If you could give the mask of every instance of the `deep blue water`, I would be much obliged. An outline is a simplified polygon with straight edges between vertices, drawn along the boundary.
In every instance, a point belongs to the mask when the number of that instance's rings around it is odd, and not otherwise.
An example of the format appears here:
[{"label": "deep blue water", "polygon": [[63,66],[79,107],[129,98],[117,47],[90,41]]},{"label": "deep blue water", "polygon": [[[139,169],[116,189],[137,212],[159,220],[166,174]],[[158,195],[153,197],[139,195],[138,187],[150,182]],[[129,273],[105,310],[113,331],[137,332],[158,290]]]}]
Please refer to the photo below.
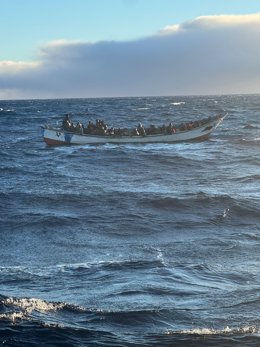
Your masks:
[{"label": "deep blue water", "polygon": [[[260,95],[239,96],[122,98],[10,101],[0,101],[0,246],[0,345],[7,346],[260,346],[260,144]],[[47,147],[41,137],[40,126],[47,123],[58,124],[68,112],[72,114],[72,118],[86,123],[90,120],[103,119],[110,125],[132,127],[140,121],[145,125],[199,119],[228,111],[228,116],[207,141],[195,143],[130,145],[99,145]]]}]

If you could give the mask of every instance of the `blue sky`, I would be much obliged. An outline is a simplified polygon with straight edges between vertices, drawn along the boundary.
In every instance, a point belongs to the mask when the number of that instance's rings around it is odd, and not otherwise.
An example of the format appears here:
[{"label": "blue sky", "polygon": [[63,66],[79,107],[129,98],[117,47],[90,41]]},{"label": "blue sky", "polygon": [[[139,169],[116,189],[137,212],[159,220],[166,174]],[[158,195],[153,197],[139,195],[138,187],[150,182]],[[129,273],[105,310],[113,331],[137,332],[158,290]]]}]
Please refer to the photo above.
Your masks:
[{"label": "blue sky", "polygon": [[109,40],[129,40],[151,35],[168,25],[179,23],[201,16],[221,14],[241,14],[252,13],[260,11],[260,0],[254,0],[43,0],[0,0],[1,16],[0,26],[1,40],[0,60],[33,60],[38,47],[50,41],[63,39],[68,40],[92,41]]},{"label": "blue sky", "polygon": [[[0,98],[57,97],[76,96],[69,89],[63,90],[62,85],[66,79],[60,75],[65,74],[77,84],[77,77],[82,88],[77,90],[78,96],[114,96],[174,93],[184,94],[205,93],[240,92],[260,92],[255,74],[259,72],[256,60],[250,61],[249,56],[255,54],[260,62],[259,51],[255,49],[253,43],[259,44],[258,38],[260,24],[254,15],[260,13],[260,0],[43,0],[0,0],[1,16],[0,26],[1,38],[0,63]],[[194,74],[193,78],[200,78],[195,72],[199,69],[201,75],[206,74],[215,67],[217,75],[222,68],[215,63],[203,69],[203,59],[208,62],[207,57],[212,60],[212,52],[218,44],[220,50],[227,50],[230,42],[233,46],[235,41],[234,50],[240,57],[229,56],[230,69],[238,68],[234,75],[249,64],[256,68],[244,73],[239,82],[236,78],[233,89],[230,74],[229,79],[229,89],[224,88],[226,82],[225,73],[223,72],[223,88],[221,87],[219,75],[214,76],[219,80],[217,88],[210,82],[211,88],[207,88],[205,75],[201,88],[194,90],[186,77],[187,89],[179,74],[177,80],[181,87],[177,88],[168,81],[163,54],[158,55],[158,47],[165,50],[165,54],[171,54],[179,71]],[[205,53],[201,63],[197,56],[194,65],[192,61],[184,61],[181,65],[182,58],[176,56],[176,52],[188,52],[196,56],[197,52],[193,42],[203,43],[201,50]],[[48,83],[43,77],[47,75],[55,77],[54,90],[48,92],[46,87],[41,87]],[[135,89],[134,81],[126,73],[127,65],[137,79],[140,72],[140,84],[144,87]],[[158,72],[149,80],[141,73],[143,69],[141,63],[146,67],[150,65],[152,71]],[[225,30],[231,35],[230,26],[225,25],[229,21],[233,23],[233,40],[219,34]],[[159,38],[165,27],[171,28],[166,39]],[[218,61],[228,71],[228,65],[220,54]],[[108,80],[102,81],[102,74],[108,79],[117,80],[110,89]],[[146,88],[149,84],[158,82],[158,91],[154,88]],[[176,71],[171,76],[176,76],[177,72],[174,66],[167,65],[168,70]],[[248,49],[248,57],[241,58],[239,52],[244,52]],[[243,16],[248,14],[253,16],[245,22]],[[106,73],[110,66],[113,70],[113,76]],[[210,35],[216,40],[213,50]],[[247,86],[251,85],[251,89],[243,87],[243,77]],[[183,29],[176,31],[174,25]],[[240,43],[241,32],[244,40]],[[223,22],[221,15],[227,16]],[[247,80],[248,75],[255,80]],[[61,85],[56,82],[60,77]],[[248,44],[245,40],[251,41],[252,45]],[[113,61],[118,59],[121,57],[115,65]],[[123,74],[125,79],[119,80]],[[184,27],[187,32],[183,34]],[[74,68],[77,63],[78,69]]]}]

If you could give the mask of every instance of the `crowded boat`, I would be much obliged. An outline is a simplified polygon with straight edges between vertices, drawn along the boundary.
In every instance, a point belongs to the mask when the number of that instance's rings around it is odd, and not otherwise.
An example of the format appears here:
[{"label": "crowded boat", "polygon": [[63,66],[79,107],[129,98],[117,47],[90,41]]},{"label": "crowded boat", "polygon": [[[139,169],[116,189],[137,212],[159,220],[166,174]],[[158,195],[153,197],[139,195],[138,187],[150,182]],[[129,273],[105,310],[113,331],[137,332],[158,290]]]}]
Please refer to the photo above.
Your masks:
[{"label": "crowded boat", "polygon": [[193,129],[204,125],[211,121],[211,117],[197,121],[192,121],[181,123],[180,125],[176,125],[171,122],[166,125],[157,126],[151,123],[149,127],[144,127],[140,121],[137,126],[131,129],[127,128],[118,128],[110,127],[102,120],[97,118],[95,122],[90,121],[85,125],[79,122],[73,123],[69,115],[70,114],[66,114],[62,122],[62,126],[65,131],[83,135],[113,136],[143,136],[150,135],[169,134],[173,134],[180,131],[185,131]]},{"label": "crowded boat", "polygon": [[97,118],[95,122],[90,120],[85,124],[78,122],[74,123],[71,119],[68,113],[64,118],[61,127],[55,127],[48,125],[42,126],[42,133],[44,141],[48,145],[64,145],[79,144],[83,145],[87,144],[118,143],[167,143],[189,141],[199,141],[206,140],[214,129],[222,122],[225,117],[224,115],[219,115],[198,120],[185,122],[178,125],[171,122],[167,124],[157,125],[151,124],[148,126],[143,126],[140,121],[134,128],[118,127],[114,127],[108,126],[104,120]]}]

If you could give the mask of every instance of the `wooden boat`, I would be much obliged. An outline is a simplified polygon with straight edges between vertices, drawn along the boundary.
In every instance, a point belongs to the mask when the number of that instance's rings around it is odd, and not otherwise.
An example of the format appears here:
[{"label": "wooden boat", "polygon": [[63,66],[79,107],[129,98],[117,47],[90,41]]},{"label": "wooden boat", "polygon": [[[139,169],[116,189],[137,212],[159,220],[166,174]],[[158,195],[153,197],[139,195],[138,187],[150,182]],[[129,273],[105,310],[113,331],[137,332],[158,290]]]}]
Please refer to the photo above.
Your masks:
[{"label": "wooden boat", "polygon": [[207,139],[214,129],[222,122],[226,115],[219,115],[193,122],[189,122],[178,128],[171,133],[165,132],[155,134],[143,135],[107,135],[87,134],[74,131],[67,131],[62,128],[64,127],[41,126],[43,138],[47,145],[53,146],[60,145],[75,145],[96,144],[113,143],[117,144],[128,143],[167,143],[191,141],[201,141]]}]

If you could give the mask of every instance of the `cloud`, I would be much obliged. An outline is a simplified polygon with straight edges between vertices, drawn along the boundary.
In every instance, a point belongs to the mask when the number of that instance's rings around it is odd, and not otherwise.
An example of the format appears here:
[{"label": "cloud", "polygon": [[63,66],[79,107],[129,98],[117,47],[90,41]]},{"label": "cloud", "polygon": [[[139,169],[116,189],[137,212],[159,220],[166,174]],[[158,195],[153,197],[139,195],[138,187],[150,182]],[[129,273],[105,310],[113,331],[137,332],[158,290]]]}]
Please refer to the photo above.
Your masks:
[{"label": "cloud", "polygon": [[173,25],[169,25],[159,32],[165,34],[167,34],[179,31],[189,30],[204,29],[208,29],[225,28],[238,27],[236,26],[242,27],[243,25],[252,27],[255,25],[259,27],[260,21],[260,13],[254,13],[256,14],[238,15],[220,15],[200,16],[190,21],[185,22],[181,24]]},{"label": "cloud", "polygon": [[40,63],[38,62],[28,62],[30,63],[23,62],[5,61],[0,61],[0,75],[1,73],[6,74],[14,74],[18,73],[22,71],[25,71],[29,69],[37,69],[40,65]]},{"label": "cloud", "polygon": [[169,25],[155,35],[137,40],[131,41],[115,41],[87,42],[59,40],[51,42],[40,48],[36,62],[0,62],[0,98],[38,98],[71,97],[126,96],[161,95],[215,94],[234,93],[260,93],[260,87],[260,17],[260,13],[248,15],[226,15],[197,17],[193,20],[176,25]]}]

